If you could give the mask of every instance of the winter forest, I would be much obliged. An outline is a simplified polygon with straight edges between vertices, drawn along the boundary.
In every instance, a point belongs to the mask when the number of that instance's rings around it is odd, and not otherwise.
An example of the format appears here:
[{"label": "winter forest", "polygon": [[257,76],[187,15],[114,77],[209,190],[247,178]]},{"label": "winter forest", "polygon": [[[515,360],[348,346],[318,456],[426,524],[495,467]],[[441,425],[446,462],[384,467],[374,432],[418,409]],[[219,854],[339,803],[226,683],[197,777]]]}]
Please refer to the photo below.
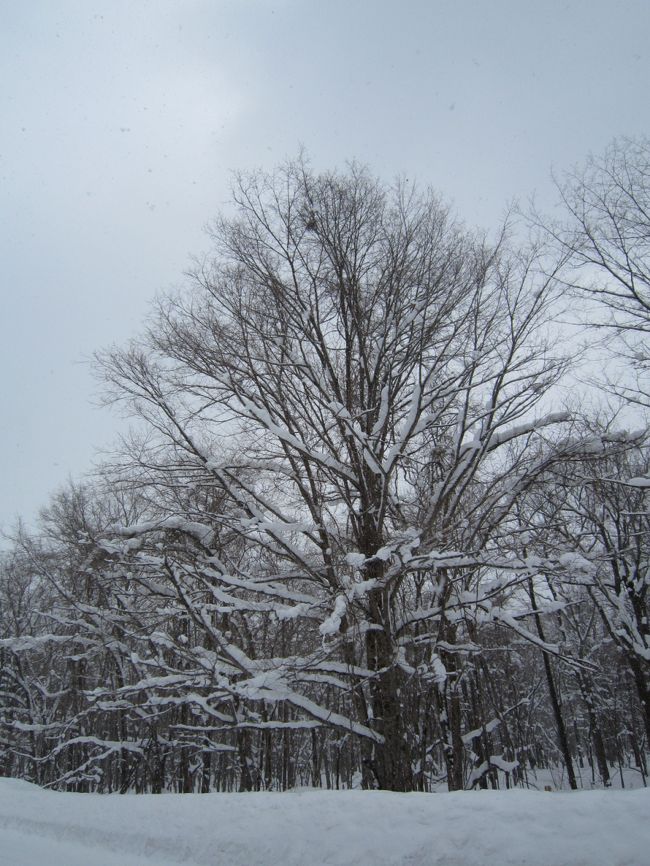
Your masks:
[{"label": "winter forest", "polygon": [[408,181],[382,183],[363,165],[321,174],[303,156],[268,173],[238,175],[230,207],[210,224],[211,255],[196,260],[182,290],[158,297],[137,341],[98,352],[95,362],[103,398],[126,414],[124,437],[95,473],[60,490],[43,509],[38,527],[16,527],[0,559],[0,773],[65,791],[142,793],[283,790],[301,786],[422,791],[535,786],[540,769],[561,789],[647,784],[650,741],[649,511],[650,141],[623,138],[556,181],[558,208],[549,214],[524,206],[484,234],[466,228],[442,200]]}]

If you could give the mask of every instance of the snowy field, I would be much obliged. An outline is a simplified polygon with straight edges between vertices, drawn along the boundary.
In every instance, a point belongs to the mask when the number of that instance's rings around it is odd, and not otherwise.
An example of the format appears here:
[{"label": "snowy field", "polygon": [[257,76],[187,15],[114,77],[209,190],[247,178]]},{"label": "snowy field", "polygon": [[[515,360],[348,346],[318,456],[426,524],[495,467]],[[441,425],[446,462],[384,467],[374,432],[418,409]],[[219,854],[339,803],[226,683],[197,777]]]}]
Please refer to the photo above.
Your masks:
[{"label": "snowy field", "polygon": [[488,866],[648,866],[650,862],[650,790],[551,793],[520,790],[427,794],[349,791],[305,791],[286,793],[137,796],[67,794],[44,791],[21,781],[0,778],[0,865],[5,866],[248,866],[389,866]]}]

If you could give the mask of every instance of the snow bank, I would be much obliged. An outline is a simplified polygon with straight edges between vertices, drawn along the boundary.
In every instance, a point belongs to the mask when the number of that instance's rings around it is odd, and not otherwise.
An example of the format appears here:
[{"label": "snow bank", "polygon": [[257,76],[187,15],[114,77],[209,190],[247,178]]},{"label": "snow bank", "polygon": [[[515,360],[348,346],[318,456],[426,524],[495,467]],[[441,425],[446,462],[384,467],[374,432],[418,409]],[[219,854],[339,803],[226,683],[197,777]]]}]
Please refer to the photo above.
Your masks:
[{"label": "snow bank", "polygon": [[650,862],[650,794],[649,790],[546,793],[519,790],[465,792],[450,794],[402,794],[354,791],[306,791],[286,793],[136,796],[67,794],[44,791],[19,780],[0,779],[0,865],[5,866],[233,866],[395,866],[640,866]]}]

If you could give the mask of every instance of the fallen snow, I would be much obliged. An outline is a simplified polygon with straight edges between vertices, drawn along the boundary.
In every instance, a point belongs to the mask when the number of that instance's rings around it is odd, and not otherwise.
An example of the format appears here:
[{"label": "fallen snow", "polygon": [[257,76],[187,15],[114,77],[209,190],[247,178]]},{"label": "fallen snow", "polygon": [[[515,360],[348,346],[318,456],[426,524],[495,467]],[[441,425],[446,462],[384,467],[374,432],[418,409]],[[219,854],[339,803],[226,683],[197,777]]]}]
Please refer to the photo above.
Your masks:
[{"label": "fallen snow", "polygon": [[425,794],[349,791],[304,791],[284,793],[136,796],[70,794],[44,791],[19,780],[0,779],[0,865],[5,866],[220,866],[384,866],[488,866],[642,866],[650,861],[650,794],[649,790],[552,793],[518,790]]}]

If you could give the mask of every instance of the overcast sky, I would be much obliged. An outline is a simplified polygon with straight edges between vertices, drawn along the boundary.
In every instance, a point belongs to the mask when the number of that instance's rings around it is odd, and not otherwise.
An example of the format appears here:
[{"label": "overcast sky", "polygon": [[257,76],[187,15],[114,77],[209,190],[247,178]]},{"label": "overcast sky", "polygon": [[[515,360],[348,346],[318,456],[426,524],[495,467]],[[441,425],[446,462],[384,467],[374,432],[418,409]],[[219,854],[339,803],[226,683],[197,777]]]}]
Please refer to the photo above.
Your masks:
[{"label": "overcast sky", "polygon": [[18,514],[31,521],[54,489],[91,468],[96,446],[108,446],[122,422],[91,404],[97,389],[85,361],[93,351],[137,334],[153,294],[181,282],[191,254],[207,249],[202,227],[227,201],[230,170],[273,165],[306,146],[316,167],[334,167],[356,157],[388,181],[399,173],[437,187],[468,223],[493,227],[511,199],[536,194],[551,203],[550,169],[569,168],[616,136],[650,133],[650,4],[645,0],[400,0],[24,0],[0,0],[0,265],[1,269],[0,348],[2,399],[0,406],[0,527],[10,528]]}]

